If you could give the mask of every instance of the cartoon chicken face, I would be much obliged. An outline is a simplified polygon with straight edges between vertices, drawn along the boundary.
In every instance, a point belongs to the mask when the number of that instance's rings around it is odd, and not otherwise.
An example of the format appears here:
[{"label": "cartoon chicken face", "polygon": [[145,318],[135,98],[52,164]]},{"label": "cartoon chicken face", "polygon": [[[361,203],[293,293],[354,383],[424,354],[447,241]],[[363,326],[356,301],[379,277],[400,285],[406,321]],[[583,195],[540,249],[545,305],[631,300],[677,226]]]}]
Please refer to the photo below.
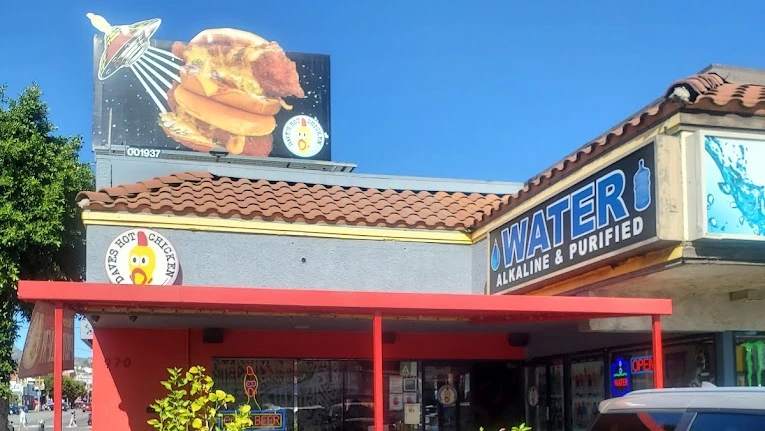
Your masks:
[{"label": "cartoon chicken face", "polygon": [[156,257],[154,251],[149,247],[146,235],[143,231],[138,231],[137,236],[137,244],[130,252],[128,257],[129,261],[130,278],[134,285],[147,285],[151,283],[153,279],[153,274],[156,264]]},{"label": "cartoon chicken face", "polygon": [[298,139],[297,143],[298,145],[298,149],[301,153],[305,153],[308,151],[312,135],[311,129],[308,127],[306,122],[304,118],[301,118],[301,122],[299,126],[296,131]]}]

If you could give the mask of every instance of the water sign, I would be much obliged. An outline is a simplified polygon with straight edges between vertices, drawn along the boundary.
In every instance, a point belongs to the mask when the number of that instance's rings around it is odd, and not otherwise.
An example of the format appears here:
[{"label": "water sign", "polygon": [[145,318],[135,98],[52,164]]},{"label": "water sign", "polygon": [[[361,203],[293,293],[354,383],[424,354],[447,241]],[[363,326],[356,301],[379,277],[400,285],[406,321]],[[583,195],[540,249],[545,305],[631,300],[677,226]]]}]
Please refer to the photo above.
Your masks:
[{"label": "water sign", "polygon": [[489,234],[490,254],[490,293],[503,293],[519,289],[536,280],[543,279],[569,268],[593,262],[600,258],[639,243],[651,241],[656,238],[655,150],[653,142],[570,187],[501,226]]}]

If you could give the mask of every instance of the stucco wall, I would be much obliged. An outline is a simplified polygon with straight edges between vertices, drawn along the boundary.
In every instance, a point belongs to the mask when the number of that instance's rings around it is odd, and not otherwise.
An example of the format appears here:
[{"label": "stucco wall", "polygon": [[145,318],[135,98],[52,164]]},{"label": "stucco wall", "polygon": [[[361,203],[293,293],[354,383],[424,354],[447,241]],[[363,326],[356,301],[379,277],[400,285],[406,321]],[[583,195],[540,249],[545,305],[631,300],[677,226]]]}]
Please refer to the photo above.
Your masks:
[{"label": "stucco wall", "polygon": [[471,261],[472,274],[471,293],[476,294],[486,294],[487,291],[486,286],[488,275],[488,258],[487,239],[484,238],[471,246],[472,262]]},{"label": "stucco wall", "polygon": [[[663,288],[650,291],[619,288],[609,288],[589,293],[594,296],[664,298],[672,299],[673,305],[673,315],[662,317],[662,329],[667,332],[684,333],[738,331],[765,331],[765,321],[762,317],[763,307],[762,301],[730,301],[730,292],[736,289],[715,289],[693,284],[690,279],[687,283],[681,282],[666,283]],[[591,320],[588,326],[592,331],[618,331],[622,332],[641,331],[649,331],[651,327],[650,318],[639,318],[605,319]],[[755,287],[751,285],[742,285],[739,289],[745,289]]]},{"label": "stucco wall", "polygon": [[[472,276],[475,268],[479,276],[485,271],[485,262],[473,262],[472,246],[406,242],[297,237],[156,229],[172,242],[178,253],[181,269],[177,283],[189,285],[220,285],[242,287],[302,288],[371,291],[464,293],[475,292]],[[108,282],[104,266],[105,253],[110,242],[128,227],[89,226],[87,232],[87,280],[91,282]]]}]

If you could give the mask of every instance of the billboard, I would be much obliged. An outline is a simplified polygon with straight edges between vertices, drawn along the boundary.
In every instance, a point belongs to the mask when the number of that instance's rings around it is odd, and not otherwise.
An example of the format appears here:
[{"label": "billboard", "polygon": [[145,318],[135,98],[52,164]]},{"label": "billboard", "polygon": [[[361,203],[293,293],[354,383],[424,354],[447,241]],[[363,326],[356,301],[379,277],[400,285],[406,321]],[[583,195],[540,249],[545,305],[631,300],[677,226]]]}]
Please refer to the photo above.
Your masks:
[{"label": "billboard", "polygon": [[[40,377],[54,372],[54,341],[55,319],[55,308],[52,304],[44,302],[36,302],[32,313],[23,351],[19,364],[19,378]],[[63,370],[74,370],[74,311],[65,308],[63,323]]]},{"label": "billboard", "polygon": [[205,29],[189,41],[160,41],[152,38],[161,23],[161,19],[151,19],[127,25],[112,26],[102,16],[87,14],[93,26],[102,33],[94,38],[94,82],[93,147],[98,148],[125,146],[127,156],[160,157],[163,151],[174,150],[246,156],[331,160],[329,56],[325,55],[285,52],[278,43],[245,31],[227,28]]},{"label": "billboard", "polygon": [[765,239],[765,172],[762,168],[765,164],[765,141],[705,135],[703,139],[702,164],[702,184],[705,203],[705,215],[702,225],[707,236],[718,237],[734,237],[740,239],[750,239],[761,240]]},{"label": "billboard", "polygon": [[552,277],[564,271],[579,268],[653,240],[657,235],[655,144],[651,143],[577,183],[490,232],[489,292],[493,294],[504,293],[520,289],[533,282]]}]

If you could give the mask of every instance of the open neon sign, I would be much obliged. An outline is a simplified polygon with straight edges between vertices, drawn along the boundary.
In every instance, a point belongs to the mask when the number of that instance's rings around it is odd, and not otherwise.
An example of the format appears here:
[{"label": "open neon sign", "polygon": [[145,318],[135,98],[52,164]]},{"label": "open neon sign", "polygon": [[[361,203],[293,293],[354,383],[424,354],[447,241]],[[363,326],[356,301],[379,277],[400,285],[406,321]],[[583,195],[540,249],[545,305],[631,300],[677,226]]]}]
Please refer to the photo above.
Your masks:
[{"label": "open neon sign", "polygon": [[630,367],[632,375],[638,375],[652,373],[654,372],[654,361],[652,356],[644,356],[640,357],[635,357],[630,360]]}]

